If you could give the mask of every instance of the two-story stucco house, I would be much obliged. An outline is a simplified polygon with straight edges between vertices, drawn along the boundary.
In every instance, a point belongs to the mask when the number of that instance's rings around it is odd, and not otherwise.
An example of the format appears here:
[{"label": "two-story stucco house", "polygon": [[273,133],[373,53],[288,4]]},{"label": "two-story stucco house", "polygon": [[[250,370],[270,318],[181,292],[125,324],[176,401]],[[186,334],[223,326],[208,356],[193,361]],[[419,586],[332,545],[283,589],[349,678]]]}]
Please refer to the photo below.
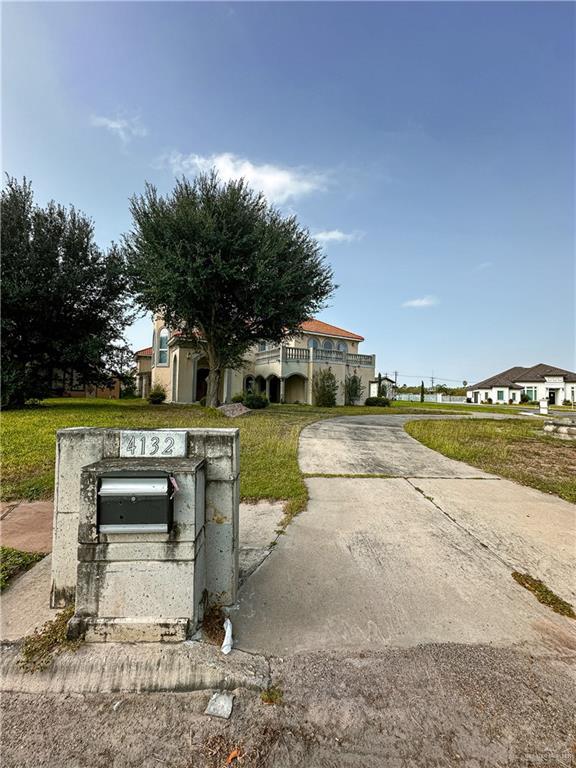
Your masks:
[{"label": "two-story stucco house", "polygon": [[[276,346],[261,344],[248,351],[243,369],[224,371],[221,378],[219,398],[222,403],[230,402],[233,395],[249,390],[265,393],[271,402],[302,403],[313,404],[312,378],[315,372],[323,367],[329,367],[335,375],[339,385],[337,404],[344,404],[344,382],[346,375],[356,374],[361,378],[367,397],[369,384],[375,374],[375,356],[359,353],[359,344],[365,340],[362,336],[317,320],[311,320],[302,324],[301,333]],[[196,349],[193,344],[165,327],[162,318],[155,318],[151,358],[148,349],[135,354],[139,375],[144,383],[139,393],[146,396],[145,369],[150,365],[152,387],[159,384],[165,388],[168,402],[185,403],[199,402],[207,393],[208,362],[204,354]]]},{"label": "two-story stucco house", "polygon": [[517,366],[497,374],[474,385],[468,389],[467,396],[473,403],[486,402],[491,399],[495,403],[520,402],[520,398],[523,393],[532,401],[547,399],[550,404],[561,404],[565,401],[576,402],[576,373],[550,365],[540,363],[529,368]]}]

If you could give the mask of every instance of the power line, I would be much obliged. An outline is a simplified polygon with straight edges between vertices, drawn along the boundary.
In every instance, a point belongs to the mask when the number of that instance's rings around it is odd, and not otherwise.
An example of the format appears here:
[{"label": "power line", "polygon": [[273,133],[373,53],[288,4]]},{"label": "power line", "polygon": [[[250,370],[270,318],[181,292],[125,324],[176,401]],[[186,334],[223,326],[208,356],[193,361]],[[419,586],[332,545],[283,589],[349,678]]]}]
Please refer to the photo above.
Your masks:
[{"label": "power line", "polygon": [[[429,377],[421,374],[417,375],[402,374],[404,373],[397,372],[397,376],[403,378],[411,378],[423,380]],[[433,380],[437,380],[449,382],[457,382],[462,383],[463,379],[452,379],[447,377],[439,376],[433,376]]]}]

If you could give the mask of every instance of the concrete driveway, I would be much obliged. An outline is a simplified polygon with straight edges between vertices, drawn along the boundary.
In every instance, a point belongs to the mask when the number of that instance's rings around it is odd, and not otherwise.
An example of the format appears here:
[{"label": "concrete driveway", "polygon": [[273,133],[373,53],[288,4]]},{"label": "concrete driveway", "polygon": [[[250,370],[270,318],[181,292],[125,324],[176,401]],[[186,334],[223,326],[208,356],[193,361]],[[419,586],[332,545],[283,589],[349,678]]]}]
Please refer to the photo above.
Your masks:
[{"label": "concrete driveway", "polygon": [[301,437],[300,462],[303,472],[316,475],[367,474],[390,476],[386,478],[311,477],[307,480],[310,496],[308,508],[292,523],[274,551],[242,587],[239,608],[233,619],[237,641],[242,649],[280,655],[321,649],[409,647],[424,643],[482,643],[529,646],[535,654],[576,648],[575,623],[550,611],[511,578],[512,570],[528,571],[566,599],[574,603],[575,506],[564,501],[487,474],[433,452],[407,435],[402,427],[409,416],[344,417],[317,423],[305,429]]}]

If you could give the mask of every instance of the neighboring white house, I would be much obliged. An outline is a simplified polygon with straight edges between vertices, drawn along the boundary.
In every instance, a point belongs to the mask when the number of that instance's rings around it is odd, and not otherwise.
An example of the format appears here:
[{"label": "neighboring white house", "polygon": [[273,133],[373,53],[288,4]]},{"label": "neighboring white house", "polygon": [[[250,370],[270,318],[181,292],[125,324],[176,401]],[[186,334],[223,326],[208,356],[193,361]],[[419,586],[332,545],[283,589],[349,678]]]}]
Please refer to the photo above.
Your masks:
[{"label": "neighboring white house", "polygon": [[368,397],[375,397],[382,396],[391,400],[395,397],[395,381],[387,376],[382,376],[369,382]]},{"label": "neighboring white house", "polygon": [[[300,403],[313,404],[312,380],[315,373],[323,368],[330,368],[338,383],[337,404],[344,404],[344,383],[346,376],[356,374],[361,380],[366,398],[370,382],[375,376],[375,355],[360,354],[359,346],[364,340],[363,336],[314,319],[301,324],[300,333],[288,338],[280,345],[259,344],[247,352],[244,366],[238,370],[225,369],[221,378],[219,400],[227,404],[235,394],[248,390],[265,393],[271,402]],[[208,361],[203,351],[177,333],[166,328],[160,316],[155,319],[152,347],[136,354],[138,380],[142,382],[138,389],[142,396],[146,396],[148,377],[152,386],[160,385],[166,390],[168,402],[189,403],[202,401],[206,394],[208,370]]]},{"label": "neighboring white house", "polygon": [[469,388],[466,396],[475,403],[482,403],[490,400],[494,403],[520,402],[521,394],[525,393],[530,401],[538,401],[546,398],[550,404],[561,404],[565,401],[576,402],[576,373],[550,365],[540,363],[531,367],[514,367],[495,375],[476,384]]}]

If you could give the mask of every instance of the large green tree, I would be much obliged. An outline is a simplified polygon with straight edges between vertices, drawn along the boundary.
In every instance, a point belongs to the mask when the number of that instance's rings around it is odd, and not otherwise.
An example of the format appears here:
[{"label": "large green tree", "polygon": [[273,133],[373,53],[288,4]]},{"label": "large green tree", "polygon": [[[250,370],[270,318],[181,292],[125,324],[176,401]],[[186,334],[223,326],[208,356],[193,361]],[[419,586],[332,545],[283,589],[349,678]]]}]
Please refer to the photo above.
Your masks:
[{"label": "large green tree", "polygon": [[263,195],[251,191],[243,179],[221,183],[215,172],[198,175],[194,180],[179,179],[172,193],[164,197],[148,184],[143,195],[134,196],[131,201],[133,227],[125,239],[134,292],[142,307],[162,316],[167,326],[182,333],[206,353],[209,367],[207,405],[214,407],[218,404],[218,390],[221,373],[225,368],[235,369],[241,366],[247,350],[258,341],[279,342],[298,329],[301,323],[318,311],[335,288],[330,267],[326,264],[318,244],[294,217],[284,217],[267,203]]},{"label": "large green tree", "polygon": [[49,394],[53,369],[73,371],[84,383],[99,384],[107,379],[107,362],[132,315],[128,301],[125,262],[122,250],[114,246],[104,253],[94,242],[93,222],[74,208],[67,209],[53,202],[42,208],[35,204],[31,184],[25,179],[21,182],[9,177],[1,194],[2,306],[1,321],[2,343],[2,407],[20,407],[27,399],[44,397]]}]

